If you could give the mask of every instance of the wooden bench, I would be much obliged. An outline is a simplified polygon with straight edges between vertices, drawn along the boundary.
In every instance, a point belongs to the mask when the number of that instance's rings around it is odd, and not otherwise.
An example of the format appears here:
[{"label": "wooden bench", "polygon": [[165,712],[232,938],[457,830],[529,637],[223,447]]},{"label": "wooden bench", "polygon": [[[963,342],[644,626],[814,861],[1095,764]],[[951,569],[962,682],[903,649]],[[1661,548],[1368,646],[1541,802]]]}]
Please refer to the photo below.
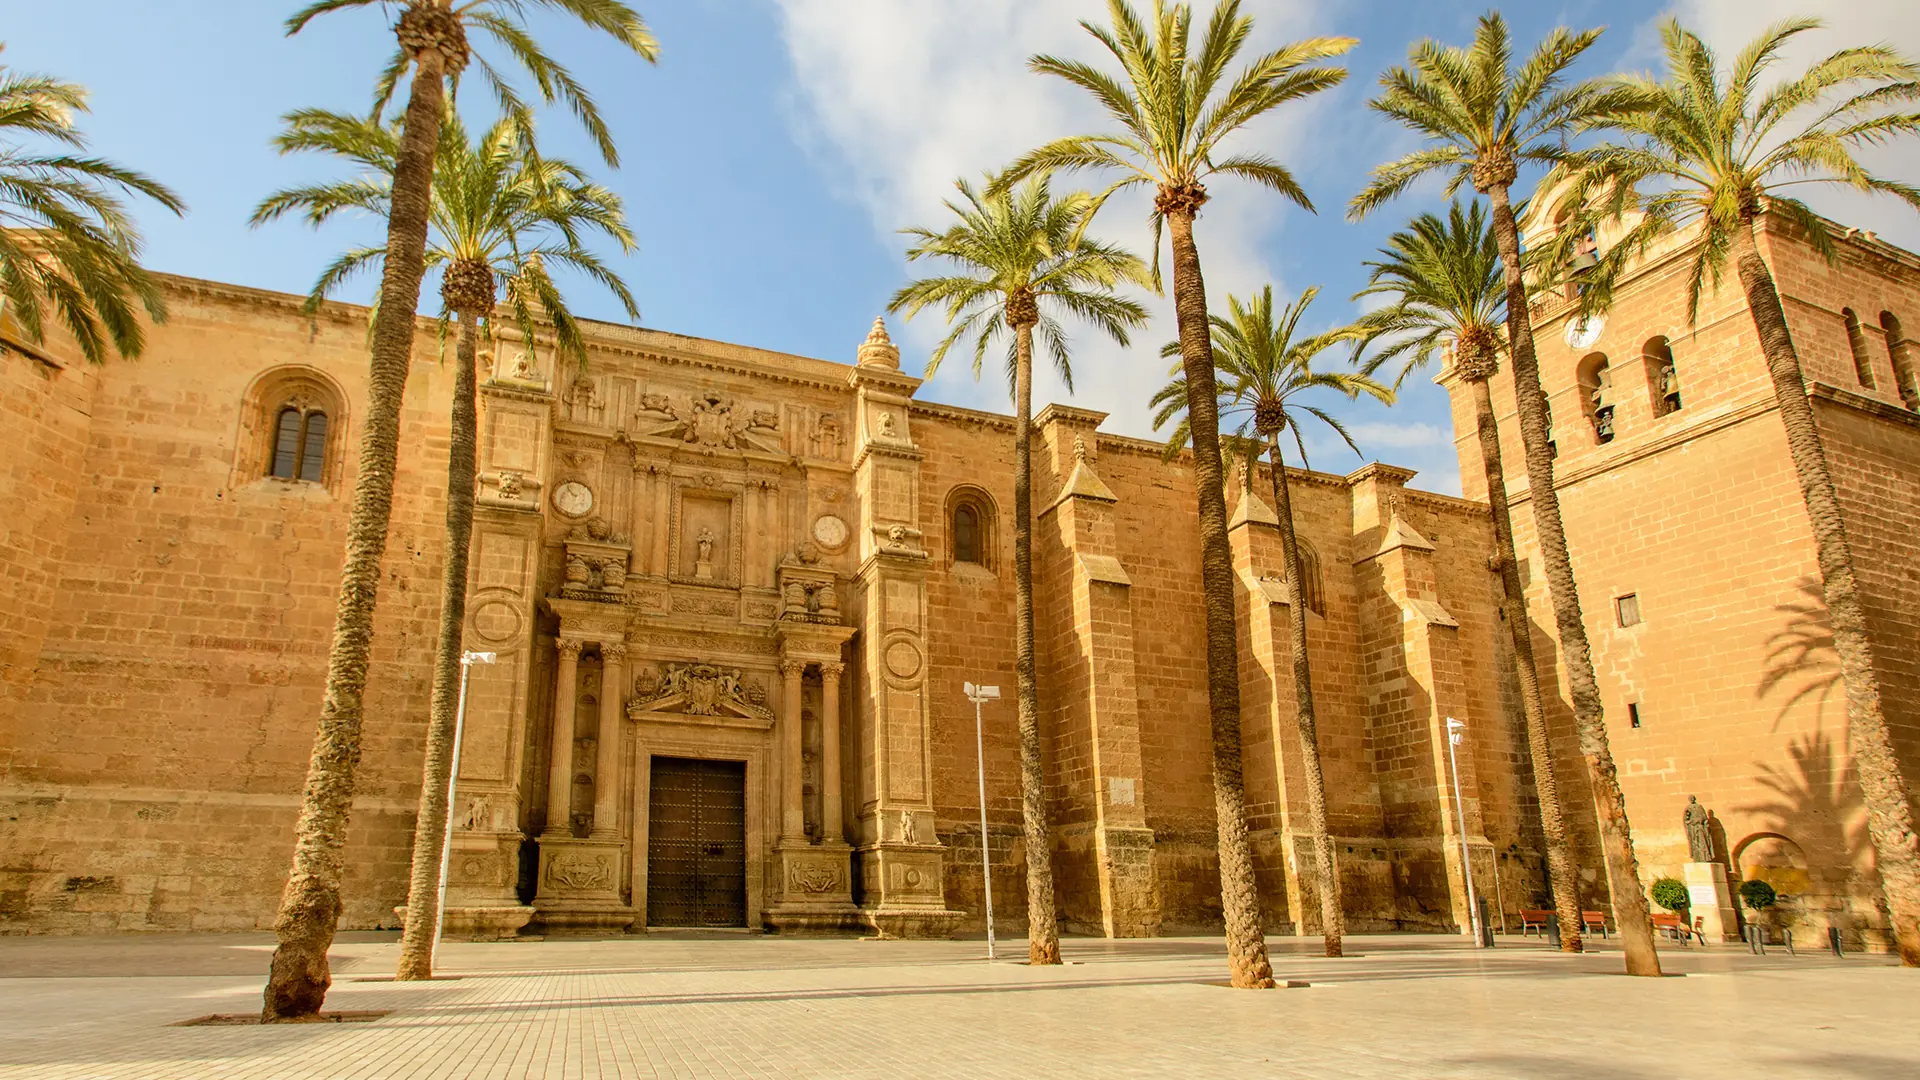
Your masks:
[{"label": "wooden bench", "polygon": [[1663,934],[1670,939],[1684,942],[1697,939],[1698,935],[1695,928],[1690,926],[1677,914],[1650,913],[1650,918],[1652,926],[1656,932]]},{"label": "wooden bench", "polygon": [[1548,920],[1554,916],[1555,912],[1541,909],[1523,909],[1519,912],[1523,937],[1532,932],[1538,931],[1542,937],[1546,937],[1549,925]]},{"label": "wooden bench", "polygon": [[1588,933],[1598,932],[1604,940],[1608,935],[1608,931],[1605,912],[1600,911],[1582,911],[1583,932]]}]

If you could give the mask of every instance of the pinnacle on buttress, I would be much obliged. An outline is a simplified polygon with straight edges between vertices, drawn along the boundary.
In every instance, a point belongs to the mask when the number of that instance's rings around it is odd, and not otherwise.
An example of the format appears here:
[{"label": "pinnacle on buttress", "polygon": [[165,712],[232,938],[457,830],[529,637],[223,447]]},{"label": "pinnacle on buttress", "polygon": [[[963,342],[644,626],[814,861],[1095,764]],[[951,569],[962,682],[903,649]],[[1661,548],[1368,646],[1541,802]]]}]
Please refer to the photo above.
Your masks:
[{"label": "pinnacle on buttress", "polygon": [[857,351],[858,366],[887,368],[893,370],[899,370],[899,349],[892,343],[887,331],[883,317],[876,317],[868,335]]}]

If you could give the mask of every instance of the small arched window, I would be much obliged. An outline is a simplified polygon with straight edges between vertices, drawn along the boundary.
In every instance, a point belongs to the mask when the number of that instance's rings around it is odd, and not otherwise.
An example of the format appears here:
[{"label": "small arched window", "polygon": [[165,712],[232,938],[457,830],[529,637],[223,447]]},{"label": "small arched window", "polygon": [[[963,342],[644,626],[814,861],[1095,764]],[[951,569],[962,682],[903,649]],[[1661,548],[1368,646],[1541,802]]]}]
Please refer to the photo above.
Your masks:
[{"label": "small arched window", "polygon": [[1915,370],[1920,367],[1919,346],[1905,337],[1900,320],[1889,311],[1881,311],[1880,321],[1902,401],[1911,410],[1920,410],[1920,373]]},{"label": "small arched window", "polygon": [[282,479],[319,483],[323,479],[329,422],[326,413],[318,409],[303,409],[291,404],[281,408],[276,423],[270,475]]},{"label": "small arched window", "polygon": [[1579,381],[1585,401],[1587,416],[1593,426],[1597,444],[1604,445],[1611,442],[1615,436],[1614,424],[1615,404],[1613,398],[1609,360],[1603,353],[1592,353],[1582,361],[1579,368]]},{"label": "small arched window", "polygon": [[1300,576],[1300,591],[1308,611],[1324,617],[1326,613],[1325,599],[1319,559],[1313,549],[1304,542],[1297,542],[1297,548]]},{"label": "small arched window", "polygon": [[1855,311],[1850,308],[1844,308],[1842,313],[1845,324],[1849,347],[1859,385],[1866,389],[1874,389],[1875,385],[1872,372],[1871,358],[1867,345],[1865,331]]},{"label": "small arched window", "polygon": [[982,560],[980,540],[980,523],[978,510],[969,503],[962,503],[954,510],[953,533],[953,557],[955,561],[980,564]]},{"label": "small arched window", "polygon": [[1666,337],[1658,336],[1649,340],[1643,348],[1643,358],[1655,417],[1661,417],[1679,411],[1682,407],[1679,379],[1670,343]]},{"label": "small arched window", "polygon": [[976,568],[992,569],[994,564],[994,520],[991,500],[983,490],[964,486],[950,494],[947,501],[948,546],[951,565],[970,565]]}]

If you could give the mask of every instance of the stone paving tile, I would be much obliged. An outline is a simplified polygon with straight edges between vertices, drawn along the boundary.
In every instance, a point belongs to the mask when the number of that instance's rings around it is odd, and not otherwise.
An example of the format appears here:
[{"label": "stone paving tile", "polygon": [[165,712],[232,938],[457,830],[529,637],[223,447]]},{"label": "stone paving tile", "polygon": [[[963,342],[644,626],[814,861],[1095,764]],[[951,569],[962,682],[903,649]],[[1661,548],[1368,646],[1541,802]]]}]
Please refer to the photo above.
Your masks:
[{"label": "stone paving tile", "polygon": [[[1341,961],[1311,955],[1312,942],[1275,939],[1277,973],[1312,986],[1255,994],[1214,985],[1225,973],[1218,940],[1066,941],[1070,965],[1046,970],[979,960],[980,943],[659,938],[448,946],[442,968],[462,977],[414,985],[372,980],[390,972],[395,945],[379,940],[342,943],[330,1009],[392,1010],[372,1023],[261,1027],[168,1027],[191,1016],[258,1009],[259,974],[117,975],[116,963],[152,970],[105,939],[1,940],[0,1079],[377,1078],[384,1080],[648,1077],[1091,1077],[1114,1078],[1224,1075],[1330,1077],[1562,1077],[1586,1080],[1727,1076],[1909,1078],[1920,1074],[1914,974],[1877,957],[1754,956],[1732,949],[1663,954],[1676,979],[1624,978],[1617,951],[1566,959],[1532,944],[1477,953],[1447,938],[1363,937]],[[221,950],[250,949],[264,967],[262,942],[206,937],[144,946],[171,950],[184,971],[227,964]]]}]

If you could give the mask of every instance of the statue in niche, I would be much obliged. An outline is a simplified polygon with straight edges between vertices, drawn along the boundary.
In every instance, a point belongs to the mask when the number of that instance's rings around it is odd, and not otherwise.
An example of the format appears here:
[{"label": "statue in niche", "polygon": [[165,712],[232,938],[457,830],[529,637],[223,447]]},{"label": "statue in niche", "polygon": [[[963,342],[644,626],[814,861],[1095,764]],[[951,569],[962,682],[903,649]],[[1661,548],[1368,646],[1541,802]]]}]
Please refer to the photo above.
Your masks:
[{"label": "statue in niche", "polygon": [[695,578],[702,580],[711,580],[715,576],[712,561],[712,554],[715,540],[712,530],[703,526],[696,541]]},{"label": "statue in niche", "polygon": [[840,420],[836,414],[824,413],[817,416],[813,437],[813,449],[816,457],[836,459],[840,456]]},{"label": "statue in niche", "polygon": [[899,820],[899,841],[907,843],[917,842],[917,834],[915,826],[914,813],[911,809],[902,809]]},{"label": "statue in niche", "polygon": [[1690,795],[1688,804],[1683,814],[1683,823],[1688,840],[1690,861],[1706,863],[1714,861],[1714,850],[1710,827],[1710,812],[1697,801],[1697,796]]}]

